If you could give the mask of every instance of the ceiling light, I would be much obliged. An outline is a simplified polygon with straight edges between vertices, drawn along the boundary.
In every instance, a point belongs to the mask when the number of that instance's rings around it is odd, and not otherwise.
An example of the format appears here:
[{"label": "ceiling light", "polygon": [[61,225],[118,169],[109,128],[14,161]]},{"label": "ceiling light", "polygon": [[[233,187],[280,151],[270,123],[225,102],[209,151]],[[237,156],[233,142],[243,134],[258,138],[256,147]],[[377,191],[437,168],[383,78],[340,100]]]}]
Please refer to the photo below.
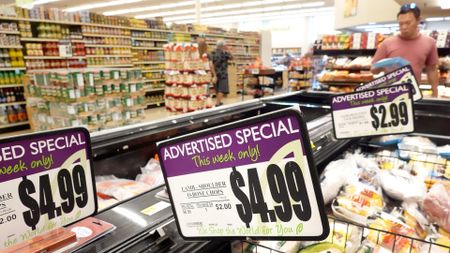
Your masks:
[{"label": "ceiling light", "polygon": [[64,11],[68,12],[72,12],[84,10],[99,8],[113,6],[128,4],[133,3],[140,2],[143,0],[115,0],[117,1],[104,2],[91,4],[87,4],[64,9]]},{"label": "ceiling light", "polygon": [[[301,9],[305,7],[305,4],[293,4],[291,5],[284,5],[271,7],[259,8],[247,9],[232,11],[218,12],[203,14],[201,15],[202,19],[205,18],[213,17],[228,16],[245,14],[258,13],[263,13],[276,11],[289,10]],[[172,21],[179,20],[192,19],[192,15],[188,16],[184,16],[171,18],[171,17],[163,19],[166,21]],[[318,5],[314,7],[325,5],[324,4],[324,2],[317,2],[313,3],[309,3],[308,6],[311,6],[311,4]],[[135,17],[136,18],[142,18],[143,14]]]},{"label": "ceiling light", "polygon": [[449,21],[450,19],[450,17],[445,17],[444,20]]},{"label": "ceiling light", "polygon": [[166,12],[158,12],[150,14],[141,15],[135,16],[135,18],[140,19],[156,17],[164,17],[168,16],[184,14],[195,13],[195,10],[193,9],[185,9],[187,10],[182,10]]},{"label": "ceiling light", "polygon": [[[103,14],[108,16],[113,15],[120,15],[130,13],[142,12],[147,11],[159,11],[163,9],[168,9],[180,7],[192,6],[196,4],[196,1],[183,1],[175,3],[158,5],[154,6],[144,7],[132,8],[113,11],[108,11],[103,13]],[[222,0],[200,0],[201,3],[209,3],[218,2]]]},{"label": "ceiling light", "polygon": [[443,9],[450,9],[450,0],[439,0],[439,4],[442,10]]},{"label": "ceiling light", "polygon": [[427,18],[425,19],[428,23],[429,22],[444,21],[444,18],[442,17],[435,17],[431,18]]},{"label": "ceiling light", "polygon": [[[202,18],[200,22],[204,24],[209,23],[218,23],[228,21],[234,21],[238,20],[247,21],[254,19],[260,20],[271,19],[280,19],[287,16],[294,18],[300,16],[313,16],[321,14],[332,15],[335,7],[322,7],[324,8],[299,10],[283,11],[267,13],[256,13],[247,15],[227,16],[223,17],[207,18]],[[190,18],[182,19],[178,17],[163,19],[167,22],[184,23],[190,23],[195,22],[195,17],[191,16]]]}]

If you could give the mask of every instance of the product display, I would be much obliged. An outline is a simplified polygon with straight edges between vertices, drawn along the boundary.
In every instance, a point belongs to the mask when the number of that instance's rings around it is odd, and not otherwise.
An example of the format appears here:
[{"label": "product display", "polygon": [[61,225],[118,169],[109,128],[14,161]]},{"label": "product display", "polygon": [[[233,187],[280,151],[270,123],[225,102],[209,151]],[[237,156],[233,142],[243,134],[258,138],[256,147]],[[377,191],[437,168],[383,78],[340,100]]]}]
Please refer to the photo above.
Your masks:
[{"label": "product display", "polygon": [[164,47],[165,51],[166,69],[166,81],[165,100],[166,108],[172,112],[189,112],[211,107],[211,103],[208,86],[211,81],[211,75],[208,61],[206,57],[200,57],[197,44],[188,44],[170,43]]},{"label": "product display", "polygon": [[35,127],[39,129],[50,129],[62,127],[85,125],[92,131],[140,122],[144,117],[145,100],[144,81],[141,70],[131,69],[99,69],[97,70],[65,71],[34,73],[28,88],[31,97],[40,98],[41,102],[30,105],[37,112],[32,114]]}]

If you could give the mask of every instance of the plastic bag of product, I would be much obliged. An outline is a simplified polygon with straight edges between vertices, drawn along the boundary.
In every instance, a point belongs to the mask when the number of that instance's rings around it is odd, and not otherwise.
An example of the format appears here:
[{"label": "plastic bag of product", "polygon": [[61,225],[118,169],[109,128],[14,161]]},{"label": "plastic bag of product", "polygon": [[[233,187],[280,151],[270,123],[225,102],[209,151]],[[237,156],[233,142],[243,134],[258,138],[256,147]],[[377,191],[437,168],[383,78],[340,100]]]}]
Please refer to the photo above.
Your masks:
[{"label": "plastic bag of product", "polygon": [[437,223],[440,227],[450,233],[450,188],[446,187],[442,184],[434,184],[426,196],[423,202],[422,208],[427,215],[430,221]]},{"label": "plastic bag of product", "polygon": [[381,170],[380,169],[377,163],[374,159],[368,158],[358,150],[353,154],[352,155],[353,158],[356,162],[359,169],[358,173],[359,181],[378,187],[379,185],[379,174]]},{"label": "plastic bag of product", "polygon": [[409,159],[410,153],[411,152],[415,152],[431,154],[437,154],[437,146],[429,139],[425,137],[417,136],[408,136],[403,138],[401,142],[397,145],[400,151],[399,156],[404,159]]},{"label": "plastic bag of product", "polygon": [[330,162],[326,167],[323,172],[321,178],[321,186],[325,204],[330,203],[338,194],[341,187],[348,183],[352,181],[357,181],[356,174],[357,176],[357,165],[355,160],[351,156],[350,158],[342,159]]},{"label": "plastic bag of product", "polygon": [[[374,219],[370,222],[369,227],[374,229],[370,229],[366,239],[372,242],[376,243],[385,248],[392,250],[392,252],[404,253],[411,252],[419,252],[420,243],[416,241],[412,243],[408,237],[418,238],[417,233],[416,235],[415,230],[400,220],[389,214],[382,212]],[[391,233],[379,233],[376,229],[386,231]]]},{"label": "plastic bag of product", "polygon": [[437,147],[438,154],[443,157],[447,159],[450,159],[450,145],[446,144],[448,145]]},{"label": "plastic bag of product", "polygon": [[157,186],[164,184],[164,178],[161,169],[160,163],[156,160],[152,158],[148,162],[145,167],[142,167],[141,170],[142,174],[137,175],[136,180],[138,182],[140,182],[148,185],[152,187]]},{"label": "plastic bag of product", "polygon": [[103,176],[101,177],[96,177],[96,184],[97,192],[114,198],[120,201],[131,198],[135,196],[151,189],[151,187],[143,183],[138,182],[131,180],[118,178],[114,176]]},{"label": "plastic bag of product", "polygon": [[333,201],[332,206],[333,213],[336,217],[356,223],[362,225],[366,225],[368,221],[368,217],[382,211],[385,204],[383,200],[382,195],[380,190],[368,185],[358,182],[358,183],[350,185],[345,186],[337,198]]},{"label": "plastic bag of product", "polygon": [[389,146],[398,144],[402,139],[405,136],[401,135],[385,135],[387,136],[383,136],[372,138],[369,143],[371,144],[383,146]]},{"label": "plastic bag of product", "polygon": [[429,227],[429,222],[424,213],[420,210],[419,211],[419,207],[417,203],[412,203],[404,202],[402,205],[403,210],[402,213],[402,218],[407,225],[415,229],[416,233],[421,239],[425,239],[425,238],[429,232],[430,228]]},{"label": "plastic bag of product", "polygon": [[412,175],[408,171],[402,170],[385,170],[380,172],[380,178],[381,186],[387,195],[392,198],[397,200],[411,202],[417,202],[421,201],[425,198],[426,192],[426,186],[424,182]]}]

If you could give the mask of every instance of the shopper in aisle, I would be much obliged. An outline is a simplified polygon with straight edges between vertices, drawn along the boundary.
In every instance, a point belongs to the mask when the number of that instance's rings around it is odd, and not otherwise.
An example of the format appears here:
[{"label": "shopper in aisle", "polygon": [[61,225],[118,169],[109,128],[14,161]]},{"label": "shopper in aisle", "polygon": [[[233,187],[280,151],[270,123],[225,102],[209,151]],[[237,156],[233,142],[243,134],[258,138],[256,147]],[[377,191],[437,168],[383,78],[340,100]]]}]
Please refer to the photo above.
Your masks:
[{"label": "shopper in aisle", "polygon": [[217,77],[215,69],[213,63],[212,63],[210,54],[208,54],[207,49],[208,47],[204,37],[198,37],[197,40],[198,48],[199,50],[199,54],[201,58],[207,57],[209,66],[210,71],[211,69],[211,74],[212,78],[211,83],[215,85],[217,82]]},{"label": "shopper in aisle", "polygon": [[211,57],[215,70],[217,78],[216,87],[215,85],[216,93],[216,106],[223,106],[222,99],[224,95],[229,93],[228,77],[228,61],[232,60],[232,55],[228,51],[225,42],[221,40],[219,40],[216,45],[216,49],[212,52]]},{"label": "shopper in aisle", "polygon": [[[400,30],[400,34],[387,39],[383,42],[377,50],[373,58],[372,63],[375,63],[385,58],[397,57],[401,57],[409,61],[414,71],[417,81],[420,82],[421,78],[421,74],[424,69],[426,70],[428,81],[432,86],[433,97],[437,97],[438,93],[438,82],[439,78],[438,71],[438,64],[439,62],[437,49],[435,40],[428,36],[420,34],[419,27],[421,19],[421,11],[415,3],[408,4],[402,5],[397,16]],[[372,69],[372,73],[378,73],[382,70],[376,69]]]}]

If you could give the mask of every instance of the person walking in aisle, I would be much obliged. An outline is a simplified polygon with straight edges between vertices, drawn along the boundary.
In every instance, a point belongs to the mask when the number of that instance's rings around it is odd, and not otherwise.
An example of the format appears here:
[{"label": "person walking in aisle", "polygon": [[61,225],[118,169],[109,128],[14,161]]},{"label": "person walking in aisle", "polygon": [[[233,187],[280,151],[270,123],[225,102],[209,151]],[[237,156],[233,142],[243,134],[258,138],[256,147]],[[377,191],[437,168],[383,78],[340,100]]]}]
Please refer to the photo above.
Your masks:
[{"label": "person walking in aisle", "polygon": [[[436,44],[435,40],[428,36],[420,34],[419,27],[421,19],[421,11],[415,3],[409,3],[401,6],[399,13],[397,14],[397,18],[400,30],[400,34],[389,38],[383,41],[373,57],[372,64],[377,62],[385,58],[401,57],[409,61],[413,69],[416,78],[419,83],[421,80],[421,74],[424,68],[426,70],[427,78],[432,87],[432,93],[433,97],[438,97],[438,81],[439,83],[438,66],[439,61]],[[378,73],[381,71],[377,69],[372,69],[372,73]]]},{"label": "person walking in aisle", "polygon": [[197,41],[199,52],[200,57],[202,58],[206,56],[208,60],[209,68],[211,72],[212,78],[211,83],[215,85],[217,82],[217,76],[214,67],[213,63],[211,61],[211,57],[209,53],[208,55],[207,49],[208,47],[204,37],[199,37],[198,36]]},{"label": "person walking in aisle", "polygon": [[217,78],[217,81],[215,86],[216,92],[216,106],[223,106],[222,99],[224,95],[229,93],[228,76],[228,70],[227,72],[228,64],[228,60],[232,60],[232,56],[227,50],[225,42],[221,40],[219,40],[216,45],[216,49],[212,52],[211,57],[214,67]]}]

